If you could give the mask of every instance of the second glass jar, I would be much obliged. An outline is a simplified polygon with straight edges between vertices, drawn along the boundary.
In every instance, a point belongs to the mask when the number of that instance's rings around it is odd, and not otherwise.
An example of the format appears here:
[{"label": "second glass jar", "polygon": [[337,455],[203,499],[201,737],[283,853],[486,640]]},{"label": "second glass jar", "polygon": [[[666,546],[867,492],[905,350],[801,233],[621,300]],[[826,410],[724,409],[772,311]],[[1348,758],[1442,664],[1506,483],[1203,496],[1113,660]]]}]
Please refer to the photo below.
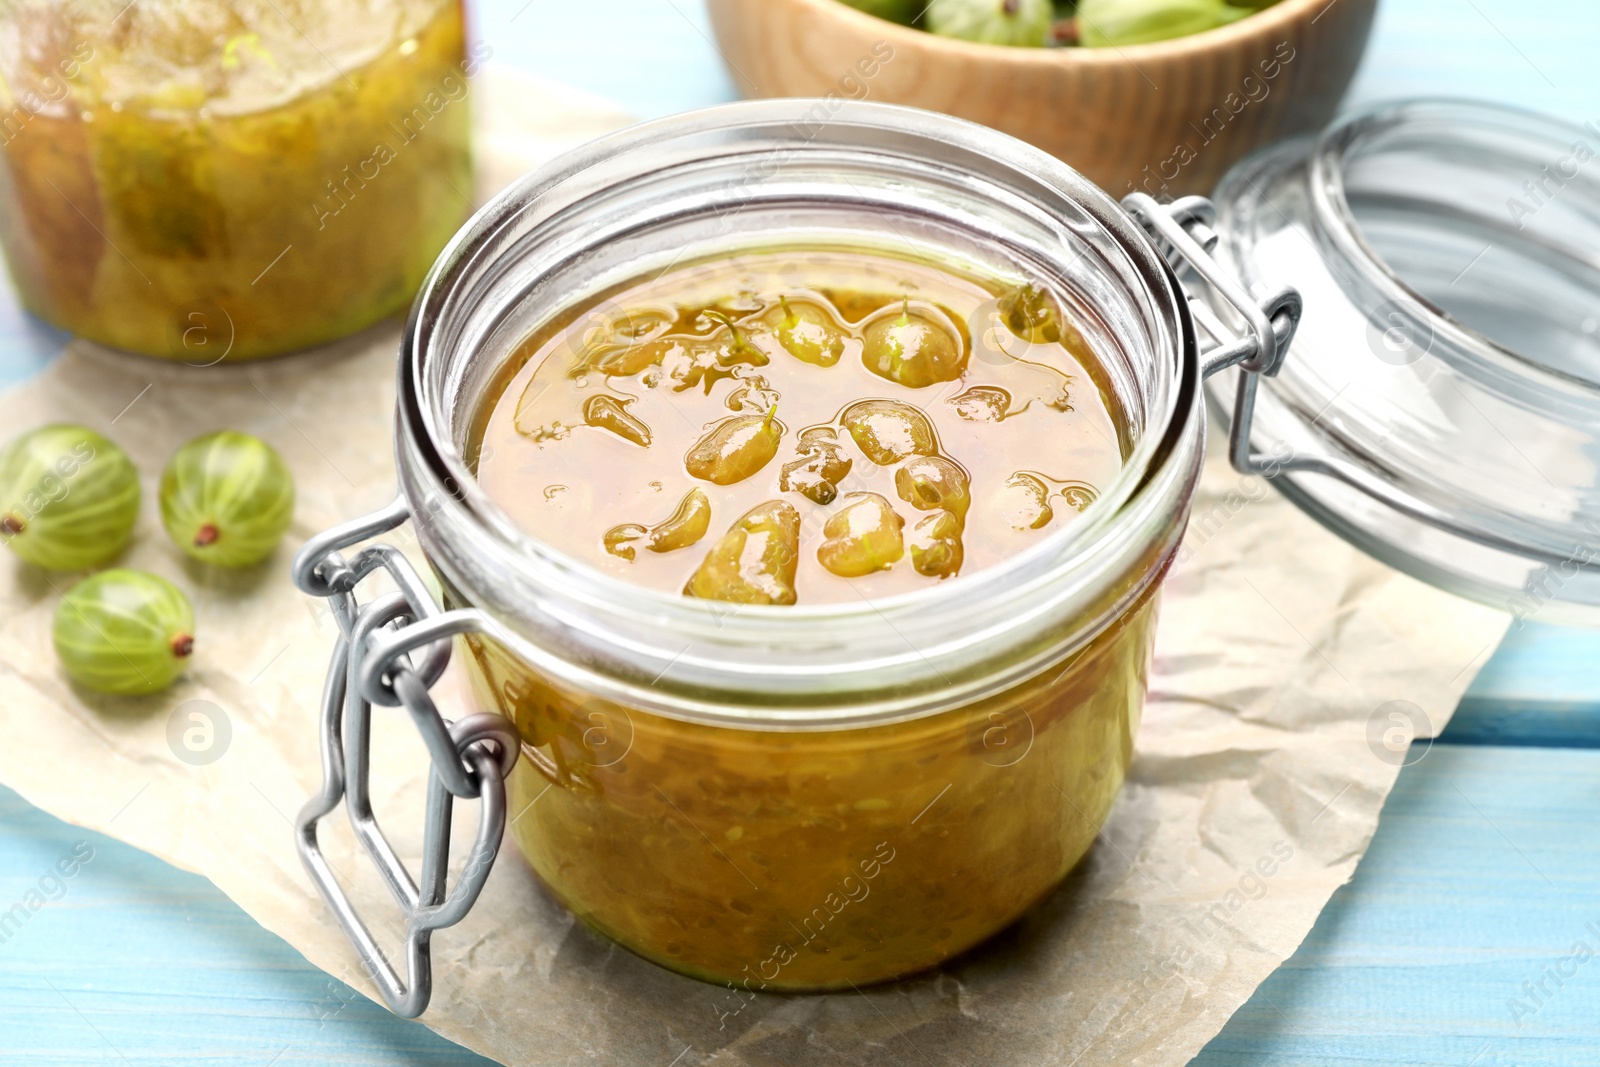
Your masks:
[{"label": "second glass jar", "polygon": [[114,348],[201,365],[273,355],[331,341],[404,309],[436,255],[472,208],[468,81],[486,53],[465,48],[462,0],[332,0],[326,3],[152,0],[148,2],[22,0],[0,11],[0,103],[6,113],[0,143],[0,240],[25,307],[60,327]]}]

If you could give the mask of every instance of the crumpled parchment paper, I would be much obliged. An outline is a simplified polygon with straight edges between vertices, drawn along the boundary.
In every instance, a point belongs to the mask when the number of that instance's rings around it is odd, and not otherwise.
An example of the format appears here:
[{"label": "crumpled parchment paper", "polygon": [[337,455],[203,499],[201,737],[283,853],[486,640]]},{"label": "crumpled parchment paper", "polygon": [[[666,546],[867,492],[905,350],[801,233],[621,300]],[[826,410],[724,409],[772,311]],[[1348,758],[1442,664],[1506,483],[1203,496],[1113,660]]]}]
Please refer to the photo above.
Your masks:
[{"label": "crumpled parchment paper", "polygon": [[[513,845],[507,845],[473,914],[434,939],[435,994],[425,1022],[442,1034],[508,1064],[780,1065],[897,1063],[1013,1065],[1184,1064],[1296,947],[1367,848],[1413,727],[1425,735],[1441,727],[1507,627],[1507,617],[1446,595],[1376,563],[1305,517],[1258,479],[1242,478],[1212,457],[1183,555],[1167,586],[1150,696],[1129,781],[1095,848],[1056,894],[992,942],[921,978],[851,994],[750,999],[661,970],[592,934],[541,893]],[[44,375],[0,398],[4,436],[50,421],[75,420],[105,432],[130,452],[145,478],[146,504],[136,539],[121,563],[162,573],[189,592],[199,617],[197,653],[188,679],[154,698],[107,699],[73,689],[58,668],[50,645],[51,612],[70,579],[0,560],[0,780],[55,816],[113,835],[209,879],[318,966],[369,992],[355,955],[303,871],[292,844],[291,818],[320,782],[315,713],[335,623],[288,581],[291,551],[310,534],[379,506],[392,497],[391,431],[396,323],[320,351],[260,365],[198,369],[129,358],[76,342]],[[222,426],[262,435],[283,452],[300,486],[296,522],[277,557],[251,572],[218,574],[189,564],[162,534],[153,499],[163,462],[185,439]],[[485,193],[561,148],[624,121],[600,103],[498,75],[478,83]],[[427,757],[403,715],[377,711],[372,796],[392,843],[416,870]],[[323,822],[329,858],[379,939],[394,946],[401,930],[390,900],[340,817]],[[458,845],[469,840],[474,813],[459,811]]]}]

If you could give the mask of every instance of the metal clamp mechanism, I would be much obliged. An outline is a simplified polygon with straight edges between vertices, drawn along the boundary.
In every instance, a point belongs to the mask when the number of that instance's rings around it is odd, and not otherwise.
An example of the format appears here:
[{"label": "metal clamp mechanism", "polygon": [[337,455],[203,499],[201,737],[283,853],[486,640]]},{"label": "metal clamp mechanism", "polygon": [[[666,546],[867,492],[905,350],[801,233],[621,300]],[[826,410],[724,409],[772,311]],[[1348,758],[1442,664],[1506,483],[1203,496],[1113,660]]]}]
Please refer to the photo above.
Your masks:
[{"label": "metal clamp mechanism", "polygon": [[[347,562],[339,552],[401,526],[410,516],[403,497],[379,512],[325,532],[309,541],[294,560],[293,573],[297,586],[308,595],[328,599],[341,632],[334,647],[322,701],[320,741],[324,777],[321,791],[307,802],[296,819],[297,848],[311,878],[329,904],[392,1011],[410,1019],[426,1010],[432,991],[430,934],[461,921],[476,901],[498,851],[506,820],[505,780],[519,756],[519,739],[512,725],[498,714],[475,714],[453,723],[442,716],[428,692],[447,667],[454,635],[485,629],[483,616],[472,610],[444,612],[434,603],[419,574],[396,548],[385,544],[368,545]],[[389,844],[372,814],[368,782],[371,707],[405,706],[429,751],[432,765],[427,798],[420,888]],[[389,888],[405,919],[406,978],[402,980],[354,909],[319,846],[317,823],[342,801],[356,835]],[[453,797],[481,800],[476,838],[455,887],[447,890]],[[353,591],[365,578],[381,569],[400,590],[359,604]]]},{"label": "metal clamp mechanism", "polygon": [[[1217,242],[1214,205],[1204,197],[1190,196],[1164,206],[1146,194],[1134,193],[1123,199],[1123,206],[1150,234],[1182,284],[1195,323],[1209,338],[1211,346],[1201,348],[1201,375],[1205,379],[1231,366],[1241,367],[1230,431],[1229,456],[1234,469],[1247,474],[1275,474],[1283,464],[1266,459],[1251,450],[1250,437],[1259,378],[1275,376],[1283,365],[1301,317],[1302,301],[1298,291],[1286,286],[1258,303],[1210,254]],[[1213,301],[1229,308],[1242,325],[1238,330],[1227,326],[1213,309]]]}]

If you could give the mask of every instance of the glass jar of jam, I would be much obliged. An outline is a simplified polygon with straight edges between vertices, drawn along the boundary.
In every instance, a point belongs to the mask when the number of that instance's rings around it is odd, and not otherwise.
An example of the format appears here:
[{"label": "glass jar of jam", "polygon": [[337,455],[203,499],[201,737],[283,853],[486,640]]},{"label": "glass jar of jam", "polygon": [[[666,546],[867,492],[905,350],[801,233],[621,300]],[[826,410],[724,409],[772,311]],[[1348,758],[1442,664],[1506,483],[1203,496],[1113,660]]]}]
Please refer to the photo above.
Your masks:
[{"label": "glass jar of jam", "polygon": [[0,239],[24,306],[64,329],[115,348],[202,365],[272,355],[337,339],[405,308],[441,247],[469,213],[472,188],[467,81],[482,57],[465,53],[462,0],[141,0],[19,0],[0,9]]},{"label": "glass jar of jam", "polygon": [[[1169,262],[1207,264],[1202,203],[1129,202],[1132,215],[1062,163],[993,131],[938,115],[877,105],[764,100],[649,123],[596,141],[502,193],[447,248],[416,301],[401,353],[397,454],[402,496],[389,510],[314,538],[295,563],[301,589],[335,599],[344,627],[323,712],[328,785],[300,819],[302,855],[397,1011],[415,1015],[427,1002],[417,946],[469,907],[504,824],[545,886],[586,924],[666,968],[746,990],[822,990],[894,979],[935,965],[1000,930],[1060,883],[1093,842],[1125,776],[1144,698],[1159,589],[1183,532],[1204,446],[1201,371],[1242,364],[1246,380],[1277,367],[1299,310],[1291,291],[1256,302],[1219,280],[1238,308],[1203,358],[1186,297]],[[482,795],[481,847],[447,896],[440,840],[431,838],[422,891],[400,900],[413,910],[410,979],[386,965],[320,855],[315,826],[351,782],[357,827],[376,835],[362,786],[370,703],[408,705],[436,756],[435,801]],[[455,634],[463,636],[482,714],[447,726],[427,696]],[[451,609],[441,612],[392,548],[339,553],[410,518]],[[350,590],[378,568],[396,576],[401,592],[360,606]]]}]

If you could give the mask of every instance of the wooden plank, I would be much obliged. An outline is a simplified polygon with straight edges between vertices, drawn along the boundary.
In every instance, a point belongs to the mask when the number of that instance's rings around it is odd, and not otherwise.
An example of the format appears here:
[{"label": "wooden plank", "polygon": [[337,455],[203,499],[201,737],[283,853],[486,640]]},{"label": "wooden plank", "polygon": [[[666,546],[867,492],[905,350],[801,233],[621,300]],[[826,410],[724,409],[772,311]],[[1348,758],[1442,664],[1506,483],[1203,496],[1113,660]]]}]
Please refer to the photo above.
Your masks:
[{"label": "wooden plank", "polygon": [[1469,689],[1443,736],[1452,743],[1600,748],[1600,630],[1547,626],[1531,622],[1512,629]]},{"label": "wooden plank", "polygon": [[1405,97],[1448,96],[1495,100],[1551,114],[1579,123],[1600,118],[1600,80],[1593,75],[1593,56],[1597,37],[1596,12],[1593,0],[1385,0],[1380,5],[1366,60],[1347,98],[1347,106]]},{"label": "wooden plank", "polygon": [[[1414,1063],[1499,1065],[1535,1062],[1576,1067],[1600,1062],[1600,959],[1565,966],[1573,974],[1559,987],[1543,975],[1582,940],[1600,954],[1600,837],[1592,829],[1600,798],[1600,752],[1438,744],[1402,774],[1370,851],[1350,885],[1338,892],[1301,949],[1262,987],[1196,1061],[1199,1067]],[[145,1057],[172,1067],[236,1058],[266,1064],[437,1064],[454,1067],[489,1063],[439,1039],[418,1024],[397,1020],[314,968],[205,882],[116,842],[67,826],[0,790],[0,912],[21,899],[79,841],[90,841],[96,855],[69,881],[63,898],[47,905],[0,946],[0,1034],[16,1061],[44,1067]],[[1522,988],[1543,981],[1550,994],[1533,999]]]},{"label": "wooden plank", "polygon": [[[714,44],[701,0],[611,0],[607,4],[553,2],[549,0],[481,0],[471,4],[474,34],[492,44],[494,61],[601,95],[643,120],[739,99],[734,80]],[[741,57],[730,57],[736,65]]]},{"label": "wooden plank", "polygon": [[[8,789],[0,789],[0,1062],[42,1067],[77,1067],[92,1063],[154,1062],[172,1066],[231,1062],[322,1067],[332,1063],[378,1067],[425,1064],[443,1067],[486,1067],[492,1062],[444,1040],[417,1023],[400,1020],[311,965],[285,942],[262,928],[209,882],[118,842],[64,823],[33,808]],[[63,877],[61,861],[74,873]]]},{"label": "wooden plank", "polygon": [[[1324,1067],[1329,1063],[1499,1066],[1513,1064],[1600,1064],[1600,836],[1593,831],[1600,805],[1600,752],[1435,744],[1423,759],[1403,771],[1370,849],[1352,881],[1337,893],[1300,950],[1263,985],[1194,1062],[1195,1067]],[[1569,958],[1580,941],[1596,956],[1581,963]],[[1559,985],[1545,970],[1558,967],[1568,972]]]}]

